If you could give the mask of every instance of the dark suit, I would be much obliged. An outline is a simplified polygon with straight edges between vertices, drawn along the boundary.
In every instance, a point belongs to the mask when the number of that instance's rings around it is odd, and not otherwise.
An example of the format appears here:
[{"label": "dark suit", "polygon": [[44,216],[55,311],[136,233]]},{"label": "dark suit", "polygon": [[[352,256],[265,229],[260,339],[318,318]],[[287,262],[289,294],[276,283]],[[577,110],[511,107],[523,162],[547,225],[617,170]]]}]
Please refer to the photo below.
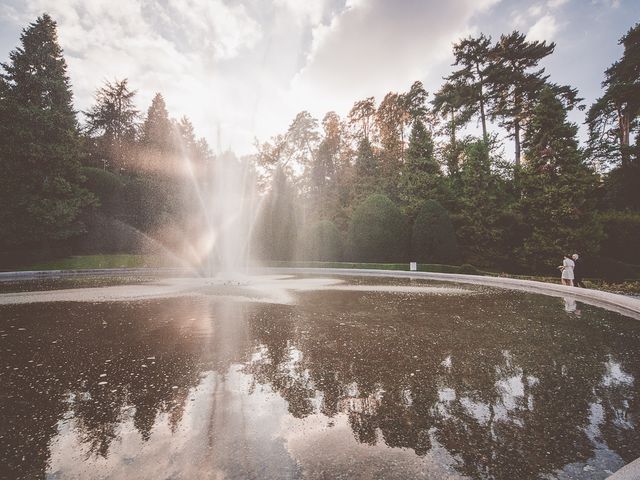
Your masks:
[{"label": "dark suit", "polygon": [[574,260],[575,265],[574,268],[574,286],[579,287],[586,288],[586,287],[582,280],[584,272],[583,273],[583,268],[582,259],[578,258]]}]

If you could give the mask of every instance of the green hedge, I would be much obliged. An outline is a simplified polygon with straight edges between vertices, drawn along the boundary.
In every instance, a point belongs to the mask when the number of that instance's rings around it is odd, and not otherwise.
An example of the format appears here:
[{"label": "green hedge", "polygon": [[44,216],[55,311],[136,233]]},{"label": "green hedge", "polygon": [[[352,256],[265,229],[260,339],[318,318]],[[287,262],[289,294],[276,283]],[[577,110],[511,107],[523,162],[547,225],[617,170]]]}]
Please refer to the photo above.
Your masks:
[{"label": "green hedge", "polygon": [[376,262],[394,262],[407,260],[407,223],[399,209],[387,196],[380,194],[375,194],[370,196],[361,204],[357,207],[352,216],[349,228],[349,235],[350,257],[357,261]]},{"label": "green hedge", "polygon": [[306,228],[303,233],[298,257],[303,260],[322,261],[338,261],[342,259],[343,251],[343,242],[339,231],[334,223],[328,220],[324,220],[311,225]]},{"label": "green hedge", "polygon": [[454,228],[448,213],[439,202],[432,200],[427,200],[420,207],[413,226],[412,245],[412,259],[421,262],[430,262],[446,264],[455,262],[460,257]]}]

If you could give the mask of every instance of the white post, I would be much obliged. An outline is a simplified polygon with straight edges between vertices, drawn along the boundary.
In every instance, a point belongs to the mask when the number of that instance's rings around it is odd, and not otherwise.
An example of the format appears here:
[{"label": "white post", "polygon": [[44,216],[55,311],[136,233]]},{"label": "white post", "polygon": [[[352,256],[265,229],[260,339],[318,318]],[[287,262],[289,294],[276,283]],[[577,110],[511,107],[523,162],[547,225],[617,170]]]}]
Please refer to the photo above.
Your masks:
[{"label": "white post", "polygon": [[417,271],[417,262],[410,262],[410,271]]}]

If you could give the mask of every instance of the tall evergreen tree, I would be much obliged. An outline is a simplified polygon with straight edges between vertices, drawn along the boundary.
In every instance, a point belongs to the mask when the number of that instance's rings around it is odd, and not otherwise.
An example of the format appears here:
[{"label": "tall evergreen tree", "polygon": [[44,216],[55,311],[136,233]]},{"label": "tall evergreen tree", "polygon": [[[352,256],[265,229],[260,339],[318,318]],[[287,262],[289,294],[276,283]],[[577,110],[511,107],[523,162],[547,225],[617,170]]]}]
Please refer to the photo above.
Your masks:
[{"label": "tall evergreen tree", "polygon": [[146,146],[150,146],[165,151],[172,149],[172,125],[163,96],[160,93],[156,93],[149,108],[144,122],[142,128],[141,143]]},{"label": "tall evergreen tree", "polygon": [[139,113],[134,104],[135,91],[129,89],[127,78],[113,82],[106,81],[104,86],[98,89],[95,96],[97,102],[85,114],[87,118],[87,132],[96,138],[96,150],[98,155],[104,155],[113,168],[126,168],[131,153],[131,149],[136,139],[137,122]]},{"label": "tall evergreen tree", "polygon": [[402,169],[402,174],[400,178],[400,197],[402,201],[403,212],[410,220],[414,220],[418,207],[428,198],[432,198],[442,200],[446,195],[443,175],[434,153],[434,145],[432,137],[422,121],[416,119],[412,127],[406,155],[406,161]]},{"label": "tall evergreen tree", "polygon": [[491,39],[483,34],[476,38],[470,37],[460,40],[454,47],[455,66],[461,67],[446,78],[453,85],[458,85],[463,101],[466,105],[470,114],[479,115],[484,141],[488,141],[487,122],[487,109],[489,100],[486,85],[487,73],[490,63]]},{"label": "tall evergreen tree", "polygon": [[631,138],[632,132],[638,129],[640,112],[640,22],[632,28],[620,39],[619,44],[624,46],[623,57],[606,70],[602,86],[605,90],[604,95],[598,99],[591,107],[587,116],[587,121],[590,131],[590,139],[589,144],[591,157],[600,163],[626,166],[632,157]]},{"label": "tall evergreen tree", "polygon": [[44,14],[22,31],[20,47],[10,53],[8,62],[2,65],[3,72],[0,77],[0,202],[3,206],[0,210],[0,243],[6,247],[17,246],[47,246],[48,242],[66,239],[84,230],[79,218],[80,209],[92,202],[93,197],[81,186],[79,135],[76,116],[72,103],[72,93],[62,50],[58,42],[56,22],[48,15]]},{"label": "tall evergreen tree", "polygon": [[567,110],[551,89],[547,88],[541,92],[539,104],[535,108],[524,142],[527,160],[522,172],[522,197],[520,201],[520,209],[527,226],[521,256],[529,266],[539,269],[554,267],[569,250],[590,253],[596,253],[600,235],[594,221],[596,178],[595,174],[585,163],[577,142],[577,126],[567,120]]},{"label": "tall evergreen tree", "polygon": [[512,210],[513,199],[507,188],[507,180],[493,170],[498,161],[492,157],[490,145],[480,139],[468,138],[463,143],[462,165],[458,181],[454,184],[455,208],[451,210],[461,251],[465,260],[475,265],[497,268],[513,268],[513,249],[518,240],[518,221]]},{"label": "tall evergreen tree", "polygon": [[445,151],[445,159],[449,175],[453,176],[457,176],[459,169],[459,164],[461,147],[458,143],[457,133],[460,128],[467,124],[473,113],[473,110],[469,106],[467,99],[470,97],[468,84],[467,86],[459,79],[451,79],[446,82],[434,96],[432,102],[434,113],[442,119],[443,128],[441,128],[441,132],[449,138],[448,146]]},{"label": "tall evergreen tree", "polygon": [[552,53],[555,47],[554,43],[549,44],[537,41],[531,42],[527,41],[524,34],[515,31],[508,35],[502,35],[490,52],[492,62],[487,70],[487,78],[491,95],[494,105],[492,116],[502,119],[501,125],[507,129],[515,144],[515,166],[521,166],[521,133],[529,118],[537,96],[545,84],[548,76],[544,75],[544,68],[536,69],[540,61]]}]

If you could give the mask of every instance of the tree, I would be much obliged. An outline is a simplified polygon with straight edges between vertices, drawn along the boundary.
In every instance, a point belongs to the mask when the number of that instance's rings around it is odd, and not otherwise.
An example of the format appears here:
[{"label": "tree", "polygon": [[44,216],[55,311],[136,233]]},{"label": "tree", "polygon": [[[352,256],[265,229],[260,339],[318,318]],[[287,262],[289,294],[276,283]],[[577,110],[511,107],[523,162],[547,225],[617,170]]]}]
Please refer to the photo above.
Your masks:
[{"label": "tree", "polygon": [[336,174],[339,167],[339,154],[342,141],[342,129],[339,116],[334,112],[330,112],[325,115],[322,123],[324,136],[318,147],[311,164],[309,171],[311,209],[315,218],[326,218],[330,216],[330,210],[336,208],[337,194],[337,181]]},{"label": "tree", "polygon": [[605,90],[604,95],[595,102],[588,111],[587,120],[590,132],[589,146],[591,158],[603,164],[627,166],[630,161],[632,150],[630,146],[631,133],[638,128],[638,118],[640,114],[640,50],[640,22],[632,28],[620,39],[619,44],[623,45],[624,49],[622,58],[606,70],[602,86]]},{"label": "tree", "polygon": [[545,88],[540,95],[539,102],[535,109],[524,142],[527,161],[522,172],[522,197],[520,201],[520,210],[527,223],[521,256],[528,265],[539,270],[546,268],[550,271],[557,265],[563,253],[578,251],[590,254],[596,253],[601,236],[594,219],[595,197],[597,178],[594,173],[585,163],[577,142],[577,126],[567,120],[567,110],[551,89]]},{"label": "tree", "polygon": [[334,262],[342,260],[343,244],[340,233],[334,223],[328,220],[324,220],[313,224],[306,228],[302,236],[302,242],[301,251],[299,257],[305,260]]},{"label": "tree", "polygon": [[258,257],[267,260],[285,261],[293,259],[297,241],[299,220],[298,216],[296,192],[290,184],[282,167],[278,166],[275,171],[270,191],[264,201],[257,219],[253,242]]},{"label": "tree", "polygon": [[400,196],[403,206],[403,212],[411,219],[415,218],[418,208],[427,198],[436,198],[441,199],[446,196],[444,178],[434,154],[434,143],[431,135],[421,120],[416,119],[412,127],[406,155],[406,161],[402,169],[402,174],[400,178]]},{"label": "tree", "polygon": [[461,142],[463,160],[458,182],[454,183],[455,208],[451,210],[462,255],[466,262],[479,266],[506,268],[513,269],[514,247],[520,243],[519,221],[513,209],[514,198],[509,189],[509,176],[499,174],[496,167],[501,163],[491,153],[491,146],[481,139],[470,137]]},{"label": "tree", "polygon": [[481,123],[484,142],[488,142],[487,123],[487,111],[488,97],[485,86],[487,73],[490,63],[491,39],[483,34],[476,38],[470,37],[460,40],[454,47],[455,66],[461,67],[446,78],[452,85],[456,85],[461,92],[462,100],[470,114],[479,115]]},{"label": "tree", "polygon": [[349,236],[350,246],[352,250],[351,255],[355,261],[382,262],[394,262],[406,260],[407,240],[407,224],[402,214],[398,208],[387,196],[380,194],[375,194],[370,196],[354,210],[349,228]]},{"label": "tree", "polygon": [[458,248],[454,228],[448,213],[438,201],[428,200],[421,205],[413,227],[412,242],[412,259],[425,263],[441,263],[445,264],[460,263]]},{"label": "tree", "polygon": [[363,138],[365,138],[371,142],[371,132],[374,122],[374,118],[376,110],[374,97],[369,97],[365,99],[355,102],[348,115],[348,121],[349,125],[354,132],[358,141]]},{"label": "tree", "polygon": [[134,104],[135,91],[129,89],[127,78],[112,82],[106,81],[103,87],[98,89],[95,96],[96,104],[85,114],[87,118],[87,131],[90,135],[97,136],[97,151],[99,155],[105,155],[111,166],[119,168],[125,168],[131,155],[131,149],[136,139],[137,121],[139,113]]},{"label": "tree", "polygon": [[544,68],[534,70],[542,59],[551,54],[556,44],[536,41],[532,42],[526,41],[525,34],[515,31],[508,35],[502,35],[490,52],[491,63],[487,71],[487,78],[490,94],[494,104],[492,118],[501,118],[501,126],[507,129],[515,144],[515,163],[518,168],[521,164],[521,131],[525,127],[538,94],[545,84],[548,76],[544,75]]},{"label": "tree", "polygon": [[0,211],[0,244],[6,247],[27,246],[46,247],[52,242],[67,239],[83,231],[84,227],[78,216],[82,209],[93,203],[94,197],[81,186],[83,179],[80,169],[80,148],[78,126],[72,103],[72,93],[62,49],[58,43],[56,22],[48,15],[44,14],[22,31],[20,47],[10,53],[8,63],[2,64],[3,72],[0,79],[0,201],[3,207]]},{"label": "tree", "polygon": [[467,124],[472,115],[472,111],[468,106],[466,98],[469,98],[468,87],[458,79],[447,81],[435,95],[432,102],[434,113],[442,118],[444,125],[441,132],[449,137],[449,143],[445,152],[445,156],[448,172],[450,176],[457,176],[459,169],[459,162],[461,151],[456,134],[459,128]]},{"label": "tree", "polygon": [[380,166],[382,175],[381,179],[388,193],[394,196],[397,183],[397,178],[402,164],[404,149],[404,141],[403,137],[404,123],[408,117],[405,108],[403,96],[393,92],[389,92],[384,98],[376,111],[375,122],[379,136],[381,149],[380,154]]},{"label": "tree", "polygon": [[146,118],[142,126],[141,141],[142,145],[153,147],[162,151],[167,151],[172,149],[172,125],[163,96],[159,93],[156,93],[148,110]]}]

